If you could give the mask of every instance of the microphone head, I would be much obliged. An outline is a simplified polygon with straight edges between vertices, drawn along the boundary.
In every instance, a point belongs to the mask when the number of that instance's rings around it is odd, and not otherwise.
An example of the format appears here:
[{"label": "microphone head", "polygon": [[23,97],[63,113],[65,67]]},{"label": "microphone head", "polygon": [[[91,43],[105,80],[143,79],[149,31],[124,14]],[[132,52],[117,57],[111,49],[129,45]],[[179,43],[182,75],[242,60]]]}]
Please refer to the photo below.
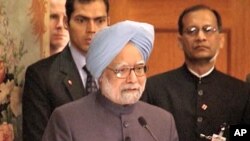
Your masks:
[{"label": "microphone head", "polygon": [[131,139],[128,135],[126,138],[125,136],[125,141],[131,141]]},{"label": "microphone head", "polygon": [[142,127],[146,127],[147,125],[147,123],[145,119],[141,116],[141,117],[138,118],[138,121]]}]

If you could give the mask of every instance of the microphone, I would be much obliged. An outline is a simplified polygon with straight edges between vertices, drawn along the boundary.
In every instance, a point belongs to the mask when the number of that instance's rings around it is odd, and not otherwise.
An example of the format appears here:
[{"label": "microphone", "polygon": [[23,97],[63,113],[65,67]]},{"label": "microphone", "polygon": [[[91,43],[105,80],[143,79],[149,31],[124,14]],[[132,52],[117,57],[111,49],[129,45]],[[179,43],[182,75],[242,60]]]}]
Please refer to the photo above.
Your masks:
[{"label": "microphone", "polygon": [[131,141],[131,139],[128,135],[126,138],[125,136],[125,141]]},{"label": "microphone", "polygon": [[138,121],[142,127],[146,129],[155,141],[158,141],[158,139],[153,133],[147,123],[144,117],[140,116],[138,119]]},{"label": "microphone", "polygon": [[228,124],[224,123],[223,124],[221,127],[219,134],[214,134],[211,136],[207,136],[203,134],[200,134],[200,138],[204,138],[208,140],[215,141],[226,141],[226,137],[223,137],[223,135],[227,125]]}]

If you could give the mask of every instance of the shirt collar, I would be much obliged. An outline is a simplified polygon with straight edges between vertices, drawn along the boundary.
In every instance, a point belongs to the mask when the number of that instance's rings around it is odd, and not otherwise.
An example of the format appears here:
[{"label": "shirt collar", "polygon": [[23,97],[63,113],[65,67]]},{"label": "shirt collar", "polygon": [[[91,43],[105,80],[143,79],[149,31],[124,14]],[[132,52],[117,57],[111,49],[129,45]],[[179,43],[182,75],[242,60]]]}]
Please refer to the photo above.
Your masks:
[{"label": "shirt collar", "polygon": [[192,68],[187,67],[190,72],[191,73],[197,77],[200,78],[202,78],[209,75],[210,73],[211,75],[211,73],[214,69],[216,67],[213,66],[210,70],[205,73],[201,75],[200,75],[191,69]]},{"label": "shirt collar", "polygon": [[74,47],[69,41],[69,47],[72,54],[73,59],[79,71],[80,70],[86,65],[86,57],[77,50],[76,47]]},{"label": "shirt collar", "polygon": [[117,116],[124,115],[124,114],[128,114],[132,113],[133,109],[134,110],[136,103],[135,104],[127,105],[125,106],[114,103],[107,98],[103,95],[102,95],[100,90],[96,93],[95,93],[97,96],[97,100],[102,106],[103,107],[109,110],[114,114]]}]

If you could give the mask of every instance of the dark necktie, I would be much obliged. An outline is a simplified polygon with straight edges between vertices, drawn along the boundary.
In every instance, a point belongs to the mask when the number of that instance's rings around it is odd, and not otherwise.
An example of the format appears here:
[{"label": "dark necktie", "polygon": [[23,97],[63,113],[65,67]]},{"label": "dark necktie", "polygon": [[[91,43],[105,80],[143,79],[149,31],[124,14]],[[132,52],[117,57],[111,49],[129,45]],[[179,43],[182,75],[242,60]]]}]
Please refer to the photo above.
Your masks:
[{"label": "dark necktie", "polygon": [[86,64],[83,68],[87,75],[86,88],[86,93],[89,94],[94,93],[98,90],[95,80],[87,69],[86,66]]}]

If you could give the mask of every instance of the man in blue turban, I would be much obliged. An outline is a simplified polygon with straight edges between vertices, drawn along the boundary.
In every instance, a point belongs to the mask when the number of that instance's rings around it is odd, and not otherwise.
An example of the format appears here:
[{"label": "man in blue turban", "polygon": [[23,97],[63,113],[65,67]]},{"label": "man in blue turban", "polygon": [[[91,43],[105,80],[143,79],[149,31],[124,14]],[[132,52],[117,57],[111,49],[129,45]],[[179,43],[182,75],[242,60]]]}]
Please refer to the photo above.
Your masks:
[{"label": "man in blue turban", "polygon": [[142,23],[131,21],[123,21],[106,28],[97,33],[92,42],[86,58],[87,63],[87,67],[92,75],[98,80],[100,90],[96,93],[91,94],[77,101],[65,105],[56,109],[53,113],[48,124],[43,137],[43,141],[110,141],[178,141],[178,137],[174,120],[171,114],[157,107],[139,101],[145,86],[146,80],[146,73],[147,69],[146,62],[153,48],[154,34],[154,29],[152,25],[146,23]]}]

